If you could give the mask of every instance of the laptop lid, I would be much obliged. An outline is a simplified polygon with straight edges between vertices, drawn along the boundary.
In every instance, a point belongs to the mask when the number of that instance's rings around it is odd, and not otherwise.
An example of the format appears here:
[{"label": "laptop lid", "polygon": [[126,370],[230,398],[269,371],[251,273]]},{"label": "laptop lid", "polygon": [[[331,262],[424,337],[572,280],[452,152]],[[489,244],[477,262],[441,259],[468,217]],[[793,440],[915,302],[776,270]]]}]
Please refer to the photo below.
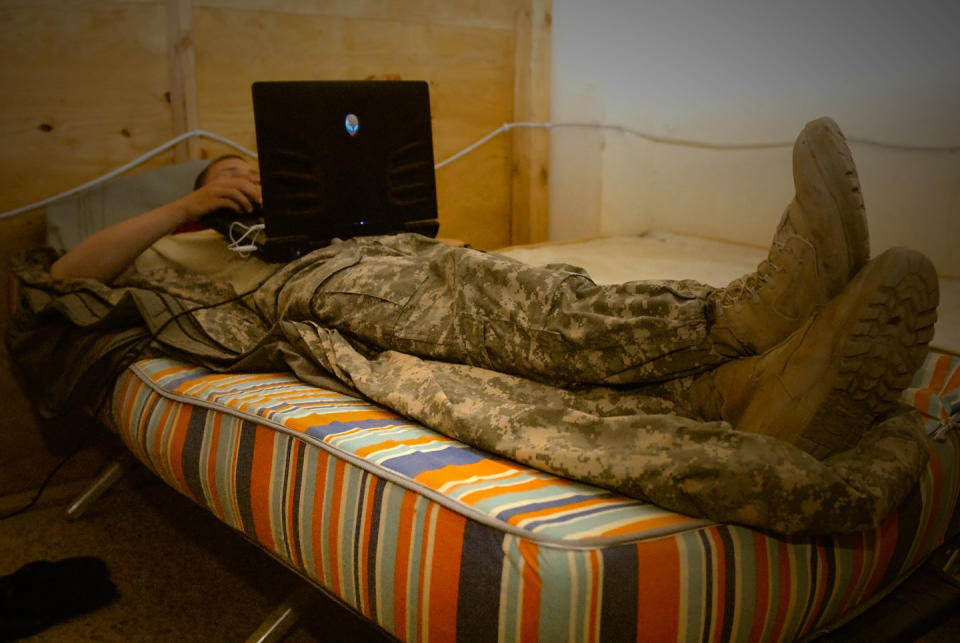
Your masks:
[{"label": "laptop lid", "polygon": [[325,244],[335,238],[414,231],[434,236],[437,229],[437,209],[428,83],[422,81],[270,81],[253,83],[252,92],[264,209],[265,234],[264,254],[288,259]]}]

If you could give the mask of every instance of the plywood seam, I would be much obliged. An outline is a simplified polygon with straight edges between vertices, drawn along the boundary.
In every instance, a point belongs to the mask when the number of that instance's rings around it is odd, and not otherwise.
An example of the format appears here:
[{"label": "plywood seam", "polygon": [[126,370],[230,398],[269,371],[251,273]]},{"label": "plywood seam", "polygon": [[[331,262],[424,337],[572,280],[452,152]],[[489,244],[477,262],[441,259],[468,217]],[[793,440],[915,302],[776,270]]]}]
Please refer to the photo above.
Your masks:
[{"label": "plywood seam", "polygon": [[[195,47],[192,26],[192,7],[191,0],[166,0],[168,33],[170,90],[173,132],[176,136],[199,128],[197,87],[195,68]],[[200,157],[199,141],[194,136],[176,147],[175,160],[195,159]]]}]

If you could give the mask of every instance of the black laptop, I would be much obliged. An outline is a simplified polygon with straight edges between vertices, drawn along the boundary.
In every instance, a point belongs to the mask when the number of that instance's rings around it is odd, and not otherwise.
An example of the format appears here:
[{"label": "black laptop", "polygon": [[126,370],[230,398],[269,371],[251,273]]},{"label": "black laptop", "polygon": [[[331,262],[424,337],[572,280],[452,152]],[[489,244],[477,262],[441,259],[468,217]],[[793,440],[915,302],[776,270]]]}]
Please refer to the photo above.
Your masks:
[{"label": "black laptop", "polygon": [[411,231],[435,237],[438,227],[433,150],[428,84],[421,81],[271,81],[253,83],[252,92],[264,209],[265,239],[260,248],[267,260],[286,261],[328,243],[333,239]]}]

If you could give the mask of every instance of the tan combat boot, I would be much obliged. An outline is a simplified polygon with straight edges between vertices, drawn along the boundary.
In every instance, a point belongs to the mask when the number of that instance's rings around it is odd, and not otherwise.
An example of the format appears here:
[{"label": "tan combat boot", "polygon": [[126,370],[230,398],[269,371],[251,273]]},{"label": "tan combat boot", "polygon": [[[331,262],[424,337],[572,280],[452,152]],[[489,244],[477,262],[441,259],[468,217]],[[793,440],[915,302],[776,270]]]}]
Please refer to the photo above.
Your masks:
[{"label": "tan combat boot", "polygon": [[856,169],[844,136],[835,122],[826,117],[807,123],[796,140],[793,151],[793,168],[796,196],[786,208],[774,237],[768,258],[758,266],[757,271],[734,281],[714,294],[716,321],[709,334],[718,353],[728,356],[758,355],[778,343],[804,323],[814,309],[833,298],[868,260],[870,251],[866,220]]},{"label": "tan combat boot", "polygon": [[696,379],[690,397],[698,412],[707,420],[726,419],[737,430],[774,436],[792,443],[819,458],[852,447],[880,415],[891,410],[921,364],[933,335],[938,299],[938,281],[932,262],[919,252],[895,247],[869,262],[837,297],[813,314],[809,320],[783,342],[762,355],[733,360]]}]

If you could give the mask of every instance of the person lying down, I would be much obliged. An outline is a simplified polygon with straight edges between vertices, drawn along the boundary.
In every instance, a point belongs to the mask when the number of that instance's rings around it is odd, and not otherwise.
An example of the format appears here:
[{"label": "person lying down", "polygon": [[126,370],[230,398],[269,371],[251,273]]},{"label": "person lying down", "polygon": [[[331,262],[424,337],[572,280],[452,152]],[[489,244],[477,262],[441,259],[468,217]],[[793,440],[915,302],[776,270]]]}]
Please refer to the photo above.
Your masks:
[{"label": "person lying down", "polygon": [[[839,126],[826,117],[805,125],[793,148],[795,194],[782,214],[767,257],[756,270],[721,289],[686,280],[597,285],[577,268],[528,266],[502,256],[408,234],[341,240],[283,266],[226,252],[224,239],[209,231],[168,236],[223,206],[242,214],[261,202],[258,171],[239,157],[218,158],[199,175],[195,191],[171,203],[97,233],[47,265],[49,272],[31,280],[53,294],[78,283],[130,293],[171,267],[181,280],[185,269],[201,275],[196,281],[230,282],[232,297],[208,298],[205,313],[224,302],[217,320],[233,314],[230,333],[211,331],[222,347],[230,344],[229,333],[243,337],[220,361],[197,355],[203,364],[223,370],[262,363],[249,357],[277,338],[308,356],[313,365],[363,395],[457,439],[548,471],[595,483],[679,511],[791,533],[845,531],[877,523],[906,493],[925,462],[926,452],[918,420],[897,402],[926,355],[936,319],[939,281],[931,261],[918,251],[895,247],[871,259],[866,216],[855,165]],[[155,324],[148,340],[181,357],[184,351]],[[193,233],[217,251],[173,250],[189,244]],[[280,362],[308,381],[301,360]],[[256,329],[234,330],[240,318]]]}]

